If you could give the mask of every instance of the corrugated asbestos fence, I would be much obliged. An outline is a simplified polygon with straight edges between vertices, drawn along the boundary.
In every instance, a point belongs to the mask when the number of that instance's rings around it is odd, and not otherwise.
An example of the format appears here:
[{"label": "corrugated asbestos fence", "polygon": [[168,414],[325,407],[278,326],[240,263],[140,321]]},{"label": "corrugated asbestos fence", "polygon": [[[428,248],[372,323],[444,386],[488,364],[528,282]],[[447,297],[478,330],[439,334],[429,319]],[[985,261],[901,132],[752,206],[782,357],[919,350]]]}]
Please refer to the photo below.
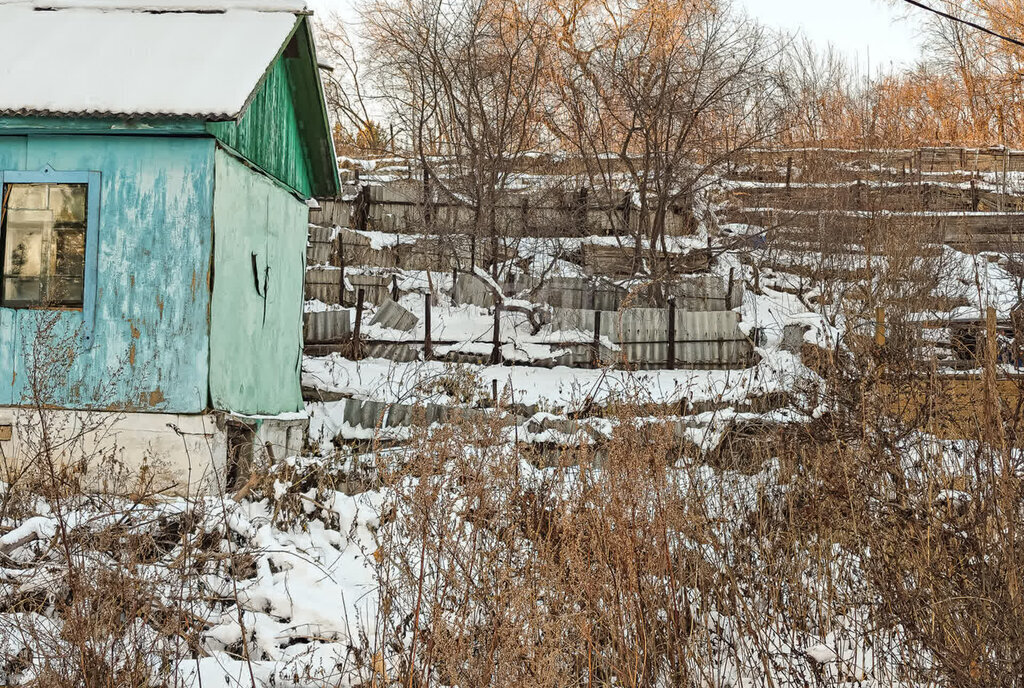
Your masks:
[{"label": "corrugated asbestos fence", "polygon": [[977,186],[927,184],[888,184],[881,186],[864,183],[830,186],[806,186],[798,185],[790,187],[775,185],[739,187],[730,193],[731,201],[740,208],[769,208],[798,210],[835,209],[873,211],[1000,212],[1024,211],[1024,198],[982,189]]},{"label": "corrugated asbestos fence", "polygon": [[[447,271],[452,269],[471,270],[473,266],[490,264],[493,251],[487,239],[478,241],[468,234],[448,234],[441,236],[396,236],[394,244],[375,247],[366,236],[350,229],[337,227],[331,228],[311,225],[307,259],[308,265],[357,266],[411,270]],[[510,260],[515,254],[515,247],[507,244],[505,239],[501,237],[495,254],[499,261]]]},{"label": "corrugated asbestos fence", "polygon": [[770,228],[793,228],[823,231],[833,240],[861,241],[866,232],[880,229],[914,236],[922,241],[943,244],[974,251],[997,250],[1020,252],[1024,242],[1024,212],[1014,213],[980,212],[976,213],[892,212],[876,214],[853,211],[806,211],[760,208],[756,209],[736,209],[728,212],[728,221]]},{"label": "corrugated asbestos fence", "polygon": [[315,267],[307,270],[306,275],[305,292],[307,301],[315,299],[328,304],[340,304],[346,306],[354,306],[360,288],[364,293],[364,301],[380,305],[391,297],[392,289],[391,279],[385,276],[344,273],[344,289],[342,288],[343,270],[333,267]]},{"label": "corrugated asbestos fence", "polygon": [[825,148],[806,148],[790,150],[765,150],[747,151],[740,156],[743,163],[783,166],[790,157],[796,165],[844,163],[850,165],[881,165],[897,169],[920,170],[924,172],[947,172],[960,171],[990,173],[1024,171],[1024,152],[998,147],[986,149],[958,147],[929,147],[916,149],[884,151],[876,150],[844,150]]},{"label": "corrugated asbestos fence", "polygon": [[[617,311],[629,297],[632,306],[647,307],[655,305],[653,286],[639,289],[631,297],[626,289],[606,280],[563,277],[540,278],[519,273],[501,284],[504,296],[510,297],[525,294],[525,299],[559,308]],[[730,293],[727,280],[713,274],[681,275],[662,287],[665,297],[675,297],[677,309],[684,311],[719,311],[728,310],[743,302],[743,280],[734,280]],[[495,301],[493,290],[478,276],[462,273],[457,278],[453,298],[455,302],[493,308]]]},{"label": "corrugated asbestos fence", "polygon": [[303,314],[304,326],[304,341],[308,344],[318,344],[342,342],[350,336],[352,331],[351,314],[350,310],[329,310],[331,311],[307,312]]},{"label": "corrugated asbestos fence", "polygon": [[[311,212],[310,223],[389,232],[420,231],[427,226],[444,233],[476,226],[476,210],[469,204],[460,204],[436,191],[426,192],[423,182],[404,181],[383,185],[375,184],[345,185],[339,198],[317,198],[320,208]],[[519,233],[534,236],[583,236],[594,234],[629,233],[640,227],[640,214],[632,201],[632,194],[617,191],[611,193],[582,189],[574,191],[552,190],[544,192],[508,192],[495,210],[495,221],[501,233],[510,228],[517,228]],[[670,209],[665,221],[667,235],[681,235],[692,233],[694,226],[693,214],[687,202]]]},{"label": "corrugated asbestos fence", "polygon": [[[739,368],[751,365],[754,353],[753,344],[739,329],[739,315],[732,311],[716,311],[700,312],[675,310],[675,360],[677,366],[687,368]],[[645,308],[630,308],[620,312],[601,312],[600,317],[600,334],[621,347],[621,353],[631,365],[658,367],[664,367],[669,361],[669,313],[667,309]],[[554,309],[552,328],[557,331],[579,330],[594,333],[599,311],[589,310]]]}]

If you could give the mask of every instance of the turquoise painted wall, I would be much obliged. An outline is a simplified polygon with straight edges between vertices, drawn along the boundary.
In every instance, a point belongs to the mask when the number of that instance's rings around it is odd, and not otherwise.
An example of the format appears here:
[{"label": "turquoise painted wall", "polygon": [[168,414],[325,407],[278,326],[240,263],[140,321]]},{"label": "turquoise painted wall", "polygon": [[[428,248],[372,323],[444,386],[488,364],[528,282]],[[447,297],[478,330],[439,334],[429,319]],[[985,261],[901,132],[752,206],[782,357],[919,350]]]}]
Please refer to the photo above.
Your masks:
[{"label": "turquoise painted wall", "polygon": [[[308,207],[277,183],[256,172],[222,149],[216,151],[214,210],[214,282],[211,311],[210,350],[210,391],[214,408],[249,414],[276,414],[302,410],[300,379],[302,337],[301,327],[308,218]],[[257,266],[254,279],[253,255]]]},{"label": "turquoise painted wall", "polygon": [[[213,214],[214,140],[210,138],[142,136],[0,136],[0,169],[34,171],[48,165],[59,171],[89,170],[101,172],[97,306],[93,345],[64,358],[73,361],[65,380],[53,380],[51,404],[78,408],[116,408],[176,412],[198,412],[207,407],[209,283],[212,245],[210,230]],[[0,404],[21,403],[28,392],[28,363],[40,323],[52,321],[52,341],[64,341],[78,329],[83,317],[80,311],[50,312],[0,309]]]}]

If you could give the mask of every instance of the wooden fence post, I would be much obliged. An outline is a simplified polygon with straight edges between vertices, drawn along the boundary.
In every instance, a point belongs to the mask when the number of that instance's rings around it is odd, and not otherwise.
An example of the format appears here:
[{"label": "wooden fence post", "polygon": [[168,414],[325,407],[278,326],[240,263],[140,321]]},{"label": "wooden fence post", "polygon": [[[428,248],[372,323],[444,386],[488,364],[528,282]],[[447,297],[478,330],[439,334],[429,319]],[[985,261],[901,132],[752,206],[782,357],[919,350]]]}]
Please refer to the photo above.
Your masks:
[{"label": "wooden fence post", "polygon": [[428,291],[425,295],[425,304],[424,321],[425,325],[424,346],[424,356],[425,360],[430,360],[433,358],[432,343],[432,294]]},{"label": "wooden fence post", "polygon": [[787,190],[791,189],[792,174],[793,168],[793,160],[792,156],[787,156],[787,163],[786,180],[785,185]]},{"label": "wooden fence post", "polygon": [[632,198],[631,194],[624,192],[622,204],[622,216],[623,230],[628,233],[632,228],[631,220]]},{"label": "wooden fence post", "polygon": [[498,408],[498,380],[492,377],[492,399],[494,408]]},{"label": "wooden fence post", "polygon": [[471,252],[471,271],[470,269],[471,274],[475,274],[476,260],[476,238],[475,234],[470,236]]},{"label": "wooden fence post", "polygon": [[593,367],[599,367],[600,363],[600,344],[602,311],[596,309],[594,317],[594,333],[592,347],[592,363]]},{"label": "wooden fence post", "polygon": [[494,310],[493,335],[492,345],[491,364],[496,365],[500,364],[502,360],[500,336],[500,324],[501,304],[496,302]]},{"label": "wooden fence post", "polygon": [[584,186],[579,189],[577,200],[575,224],[579,236],[586,236],[586,232],[588,204],[588,188]]},{"label": "wooden fence post", "polygon": [[731,310],[734,306],[732,301],[732,297],[735,283],[734,280],[734,268],[730,268],[727,286],[727,290],[725,304],[726,310]]},{"label": "wooden fence post", "polygon": [[392,277],[391,294],[393,301],[398,302],[399,298],[399,292],[397,280],[397,275],[393,274]]},{"label": "wooden fence post", "polygon": [[357,298],[355,320],[352,338],[352,355],[354,360],[359,360],[361,356],[361,344],[360,340],[361,330],[361,323],[364,305],[364,288],[359,288],[357,292]]},{"label": "wooden fence post", "polygon": [[354,213],[354,217],[356,228],[363,231],[367,229],[370,201],[370,189],[369,185],[362,185],[356,197]]},{"label": "wooden fence post", "polygon": [[676,325],[675,321],[676,303],[675,297],[669,297],[668,302],[668,336],[667,365],[668,369],[676,369]]}]

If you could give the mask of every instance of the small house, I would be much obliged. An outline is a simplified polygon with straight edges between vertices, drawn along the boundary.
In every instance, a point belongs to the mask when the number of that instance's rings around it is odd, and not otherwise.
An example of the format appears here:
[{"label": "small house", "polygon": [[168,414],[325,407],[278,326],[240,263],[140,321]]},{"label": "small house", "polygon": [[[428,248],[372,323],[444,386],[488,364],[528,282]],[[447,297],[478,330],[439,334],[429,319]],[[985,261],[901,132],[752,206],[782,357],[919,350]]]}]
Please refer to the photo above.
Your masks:
[{"label": "small house", "polygon": [[337,195],[339,183],[308,13],[300,0],[0,0],[0,454],[6,459],[35,451],[33,412],[44,406],[83,456],[112,459],[129,472],[152,477],[152,489],[179,492],[231,488],[259,452],[282,457],[301,448],[304,418],[300,384],[302,311],[309,198]]}]

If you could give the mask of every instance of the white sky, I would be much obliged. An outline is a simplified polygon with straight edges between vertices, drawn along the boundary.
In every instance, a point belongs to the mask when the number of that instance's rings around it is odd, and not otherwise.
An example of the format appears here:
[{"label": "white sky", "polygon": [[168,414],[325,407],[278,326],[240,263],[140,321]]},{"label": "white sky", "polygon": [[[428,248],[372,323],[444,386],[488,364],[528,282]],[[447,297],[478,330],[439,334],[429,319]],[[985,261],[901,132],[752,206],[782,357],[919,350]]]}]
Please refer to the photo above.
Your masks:
[{"label": "white sky", "polygon": [[916,13],[906,17],[906,12],[881,0],[736,0],[738,5],[746,7],[748,12],[766,24],[782,28],[788,31],[800,31],[822,45],[831,43],[852,57],[856,57],[863,68],[867,65],[869,52],[873,74],[880,67],[907,66],[914,62],[920,51],[920,43],[915,30]]},{"label": "white sky", "polygon": [[[912,63],[919,53],[919,42],[912,21],[905,19],[905,12],[882,0],[734,0],[738,5],[766,24],[790,31],[800,31],[821,45],[831,43],[859,61],[862,69],[867,66],[869,52],[873,74],[881,68],[906,66]],[[321,15],[337,9],[344,17],[355,17],[352,8],[357,0],[307,0],[311,8]]]}]

